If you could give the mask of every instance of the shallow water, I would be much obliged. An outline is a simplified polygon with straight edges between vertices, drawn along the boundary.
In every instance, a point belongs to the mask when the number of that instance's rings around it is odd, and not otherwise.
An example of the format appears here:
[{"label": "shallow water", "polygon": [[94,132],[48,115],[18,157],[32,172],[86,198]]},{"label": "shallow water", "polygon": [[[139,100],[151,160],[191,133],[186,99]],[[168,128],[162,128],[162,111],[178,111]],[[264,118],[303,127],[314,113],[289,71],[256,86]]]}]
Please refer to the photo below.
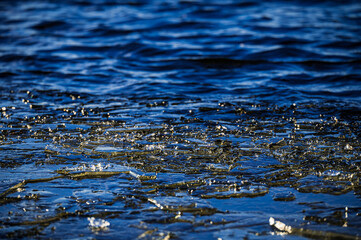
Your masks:
[{"label": "shallow water", "polygon": [[361,239],[361,105],[361,4],[357,1],[238,1],[234,0],[194,1],[139,0],[129,1],[0,1],[0,175],[0,238],[125,239],[341,239]]}]

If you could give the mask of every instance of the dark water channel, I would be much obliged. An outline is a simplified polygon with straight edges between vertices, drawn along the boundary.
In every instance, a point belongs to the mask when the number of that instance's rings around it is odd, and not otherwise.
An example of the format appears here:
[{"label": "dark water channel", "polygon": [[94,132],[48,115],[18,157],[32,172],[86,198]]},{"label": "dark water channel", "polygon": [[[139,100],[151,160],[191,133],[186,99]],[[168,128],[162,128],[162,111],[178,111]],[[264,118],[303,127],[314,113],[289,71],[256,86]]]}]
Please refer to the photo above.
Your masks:
[{"label": "dark water channel", "polygon": [[359,1],[151,0],[99,0],[49,1],[0,1],[0,238],[29,239],[326,239],[361,239],[361,5]]}]

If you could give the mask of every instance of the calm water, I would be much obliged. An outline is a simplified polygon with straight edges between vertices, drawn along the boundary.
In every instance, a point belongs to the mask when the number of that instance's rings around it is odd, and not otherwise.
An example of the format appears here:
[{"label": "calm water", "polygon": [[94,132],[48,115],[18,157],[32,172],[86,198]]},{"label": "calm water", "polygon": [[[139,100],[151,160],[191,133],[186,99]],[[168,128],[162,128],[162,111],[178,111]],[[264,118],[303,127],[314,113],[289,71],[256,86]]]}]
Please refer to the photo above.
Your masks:
[{"label": "calm water", "polygon": [[317,1],[155,0],[133,0],[129,1],[101,0],[49,1],[0,1],[0,238],[59,239],[278,239],[361,239],[361,5],[359,1]]}]

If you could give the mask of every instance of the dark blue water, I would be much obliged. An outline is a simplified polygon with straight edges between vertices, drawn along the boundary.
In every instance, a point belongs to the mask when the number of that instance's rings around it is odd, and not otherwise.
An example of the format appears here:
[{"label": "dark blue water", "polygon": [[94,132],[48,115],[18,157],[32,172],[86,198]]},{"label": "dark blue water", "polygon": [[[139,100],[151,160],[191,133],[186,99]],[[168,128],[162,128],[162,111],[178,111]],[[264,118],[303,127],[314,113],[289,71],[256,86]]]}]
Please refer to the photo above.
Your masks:
[{"label": "dark blue water", "polygon": [[361,237],[361,16],[360,1],[303,1],[169,0],[127,1],[101,0],[49,1],[0,1],[0,238],[125,239],[272,239],[357,239]]}]

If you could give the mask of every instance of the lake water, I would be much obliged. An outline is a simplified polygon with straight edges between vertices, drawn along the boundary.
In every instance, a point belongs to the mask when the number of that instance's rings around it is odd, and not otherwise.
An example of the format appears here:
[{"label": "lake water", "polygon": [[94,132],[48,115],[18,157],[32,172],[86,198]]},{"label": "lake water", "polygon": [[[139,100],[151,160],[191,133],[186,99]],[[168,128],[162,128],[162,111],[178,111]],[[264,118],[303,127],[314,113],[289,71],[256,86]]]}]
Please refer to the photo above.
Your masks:
[{"label": "lake water", "polygon": [[356,1],[155,0],[94,0],[48,1],[0,1],[0,238],[33,239],[324,239],[361,239],[361,3]]}]

